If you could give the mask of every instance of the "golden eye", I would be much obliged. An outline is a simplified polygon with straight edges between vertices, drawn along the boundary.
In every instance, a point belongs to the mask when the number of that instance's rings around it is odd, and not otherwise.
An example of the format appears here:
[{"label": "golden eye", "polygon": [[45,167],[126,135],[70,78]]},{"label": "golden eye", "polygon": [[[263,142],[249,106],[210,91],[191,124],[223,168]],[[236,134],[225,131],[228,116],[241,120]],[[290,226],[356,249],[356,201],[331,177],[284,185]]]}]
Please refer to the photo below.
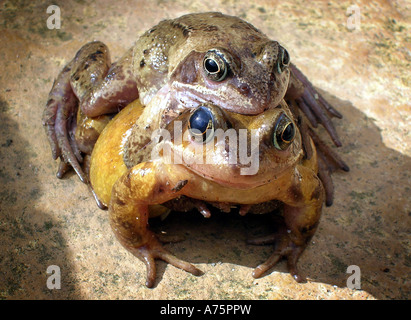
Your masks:
[{"label": "golden eye", "polygon": [[200,137],[204,143],[208,142],[214,135],[215,126],[214,123],[214,117],[212,113],[208,108],[204,106],[200,106],[194,111],[190,117],[188,125],[189,130],[191,135],[195,137]]},{"label": "golden eye", "polygon": [[275,147],[279,150],[284,150],[288,148],[288,147],[294,139],[295,135],[295,126],[293,122],[284,114],[282,114],[278,119],[276,124],[275,127],[273,135],[273,143]]},{"label": "golden eye", "polygon": [[228,73],[228,65],[224,58],[222,54],[213,49],[207,52],[204,58],[203,62],[203,66],[207,76],[210,80],[217,81],[221,81],[225,79]]}]

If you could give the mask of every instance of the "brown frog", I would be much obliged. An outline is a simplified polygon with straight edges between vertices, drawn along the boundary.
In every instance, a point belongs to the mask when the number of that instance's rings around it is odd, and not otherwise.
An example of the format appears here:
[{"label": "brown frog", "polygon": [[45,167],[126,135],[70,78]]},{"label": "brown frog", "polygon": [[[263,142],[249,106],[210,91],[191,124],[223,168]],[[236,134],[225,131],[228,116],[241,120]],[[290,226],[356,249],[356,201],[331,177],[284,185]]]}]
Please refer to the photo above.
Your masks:
[{"label": "brown frog", "polygon": [[123,246],[147,265],[147,286],[152,287],[155,280],[155,259],[160,259],[196,275],[201,273],[196,267],[175,257],[164,249],[156,236],[148,227],[148,217],[163,213],[166,208],[185,210],[196,208],[206,217],[210,216],[209,204],[226,212],[238,205],[240,214],[273,212],[280,207],[283,222],[278,234],[272,237],[251,241],[257,243],[276,242],[275,251],[269,259],[254,270],[253,277],[259,277],[276,264],[280,258],[287,258],[289,271],[298,282],[303,280],[297,269],[296,262],[317,228],[324,200],[331,206],[333,189],[330,172],[338,168],[348,171],[348,167],[317,135],[313,128],[322,123],[337,146],[342,145],[329,118],[342,116],[325,101],[300,71],[291,62],[287,50],[277,42],[271,40],[250,24],[236,17],[213,12],[186,15],[176,19],[163,21],[142,35],[133,47],[116,63],[110,64],[108,49],[100,42],[93,42],[84,46],[60,73],[52,88],[42,119],[52,148],[53,159],[61,158],[57,176],[61,178],[71,164],[82,181],[89,183],[100,208],[108,207],[112,229]]}]

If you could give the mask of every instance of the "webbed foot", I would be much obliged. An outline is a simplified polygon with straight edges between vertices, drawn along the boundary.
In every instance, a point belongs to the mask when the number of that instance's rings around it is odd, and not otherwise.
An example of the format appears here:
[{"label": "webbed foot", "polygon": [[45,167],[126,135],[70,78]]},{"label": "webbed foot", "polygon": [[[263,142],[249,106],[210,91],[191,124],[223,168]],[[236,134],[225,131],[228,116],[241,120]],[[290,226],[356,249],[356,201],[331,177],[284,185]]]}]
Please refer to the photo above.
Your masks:
[{"label": "webbed foot", "polygon": [[275,245],[274,253],[263,263],[257,266],[254,270],[252,274],[253,278],[258,278],[262,277],[265,273],[275,266],[278,262],[284,258],[288,259],[287,260],[287,264],[288,270],[291,275],[296,281],[300,283],[306,281],[305,277],[300,274],[297,266],[297,262],[301,254],[304,250],[306,246],[306,243],[300,245],[296,245],[290,238],[287,233],[286,228],[282,228],[278,233],[263,237],[259,238],[251,239],[247,241],[249,244],[258,245],[264,245],[274,243]]},{"label": "webbed foot", "polygon": [[318,124],[322,124],[330,136],[334,144],[338,147],[342,145],[335,128],[330,118],[336,117],[341,119],[342,115],[328,103],[299,69],[291,63],[292,78],[289,80],[295,82],[295,86],[299,86],[299,96],[295,96],[294,100],[297,105],[303,112],[313,127],[317,129]]},{"label": "webbed foot", "polygon": [[[334,190],[331,173],[337,170],[349,171],[349,167],[336,152],[331,149],[316,133],[314,129],[320,124],[325,128],[332,140],[335,146],[339,147],[342,145],[331,119],[332,117],[342,118],[342,115],[328,103],[299,69],[295,65],[290,64],[291,73],[289,86],[286,97],[291,109],[297,118],[302,138],[305,157],[309,160],[313,152],[309,137],[313,140],[319,158],[318,165],[318,175],[324,186],[326,194],[326,205],[331,206],[333,202],[333,196]],[[301,117],[300,110],[306,117]]]},{"label": "webbed foot", "polygon": [[83,159],[74,137],[76,128],[76,115],[78,107],[78,101],[72,91],[69,80],[71,69],[71,64],[68,64],[59,75],[57,79],[54,83],[44,110],[42,120],[51,147],[53,160],[60,158],[60,162],[57,174],[57,178],[62,178],[71,166],[75,170],[81,181],[87,183],[88,179],[81,166]]},{"label": "webbed foot", "polygon": [[128,250],[145,263],[147,269],[146,286],[151,289],[155,284],[156,272],[156,267],[155,260],[158,259],[162,260],[178,268],[188,272],[196,276],[199,276],[203,274],[203,272],[190,263],[182,260],[173,255],[163,248],[162,244],[157,239],[153,233],[150,239],[145,245],[139,247],[133,248],[127,247]]}]

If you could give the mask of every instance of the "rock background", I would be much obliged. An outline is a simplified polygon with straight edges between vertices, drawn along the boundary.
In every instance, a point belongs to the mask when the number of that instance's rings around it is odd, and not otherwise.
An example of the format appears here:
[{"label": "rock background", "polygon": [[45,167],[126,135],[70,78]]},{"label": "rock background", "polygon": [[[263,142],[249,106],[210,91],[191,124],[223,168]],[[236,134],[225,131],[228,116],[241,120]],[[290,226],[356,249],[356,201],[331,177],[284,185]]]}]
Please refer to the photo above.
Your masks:
[{"label": "rock background", "polygon": [[[61,8],[62,24],[60,30],[49,30],[46,24],[48,3],[44,1],[5,1],[0,3],[0,253],[0,298],[5,299],[409,299],[411,266],[410,250],[411,218],[411,141],[410,136],[411,98],[411,9],[409,1],[355,1],[361,11],[360,29],[350,31],[347,27],[347,9],[354,3],[349,1],[254,1],[212,0],[205,2],[196,0],[156,1],[52,1]],[[41,124],[41,114],[54,78],[82,45],[91,40],[102,40],[108,45],[114,61],[146,30],[161,20],[199,11],[217,11],[242,17],[273,38],[283,43],[296,64],[345,117],[335,123],[344,145],[339,151],[350,166],[351,172],[334,174],[336,191],[334,206],[325,209],[318,231],[298,263],[302,273],[308,277],[307,283],[297,284],[286,271],[285,262],[280,263],[263,278],[256,280],[251,277],[252,269],[271,254],[271,248],[245,245],[245,238],[263,233],[264,217],[240,217],[235,214],[216,214],[208,221],[197,215],[173,215],[162,224],[154,225],[155,230],[186,236],[186,241],[165,246],[178,256],[193,263],[205,272],[203,276],[195,277],[159,261],[156,288],[145,288],[145,267],[116,241],[109,227],[107,213],[97,208],[86,187],[71,173],[62,180],[55,179],[57,164],[51,158],[50,149]],[[61,290],[47,289],[47,269],[52,264],[61,268]],[[347,289],[347,268],[357,264],[361,270],[361,290]]]}]

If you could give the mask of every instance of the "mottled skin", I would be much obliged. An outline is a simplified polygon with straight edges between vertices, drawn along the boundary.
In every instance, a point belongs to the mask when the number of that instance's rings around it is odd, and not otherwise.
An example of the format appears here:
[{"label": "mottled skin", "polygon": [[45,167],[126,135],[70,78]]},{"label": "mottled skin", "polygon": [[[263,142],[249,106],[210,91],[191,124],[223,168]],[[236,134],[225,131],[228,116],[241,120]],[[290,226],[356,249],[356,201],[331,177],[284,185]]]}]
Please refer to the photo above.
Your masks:
[{"label": "mottled skin", "polygon": [[[148,227],[149,213],[160,212],[165,207],[176,208],[183,197],[186,207],[196,207],[206,217],[210,215],[207,203],[224,210],[234,205],[240,206],[240,213],[273,211],[276,203],[281,203],[284,225],[274,237],[254,240],[256,244],[276,241],[275,252],[266,262],[256,268],[253,275],[257,278],[286,256],[290,272],[298,282],[303,279],[298,273],[296,265],[298,258],[316,230],[324,200],[329,206],[332,202],[332,183],[329,173],[336,168],[348,169],[344,162],[319,139],[312,128],[322,123],[337,146],[341,144],[330,120],[332,116],[342,117],[318,93],[296,67],[289,63],[288,52],[277,42],[269,39],[251,25],[238,18],[215,13],[187,15],[174,20],[163,21],[142,35],[136,43],[117,63],[110,65],[108,49],[100,41],[86,44],[60,73],[51,90],[43,118],[54,159],[61,158],[58,177],[62,176],[71,164],[83,182],[91,182],[92,190],[100,207],[108,206],[112,229],[121,243],[131,252],[145,262],[147,269],[147,286],[153,286],[155,279],[155,259],[161,259],[196,275],[201,273],[196,267],[175,257],[166,251]],[[175,123],[179,121],[185,134],[190,116],[201,105],[213,111],[216,127],[223,128],[258,130],[258,145],[259,171],[252,175],[242,175],[239,170],[245,165],[228,163],[228,149],[223,140],[216,144],[214,163],[203,164],[169,163],[161,157],[153,160],[150,154],[154,148],[168,145],[174,155],[183,154],[199,160],[192,148],[197,141],[186,141],[178,145],[173,140],[156,143],[150,138],[156,129],[163,128],[172,131]],[[273,145],[272,138],[281,115],[285,115],[295,127],[295,135],[287,147],[280,150]],[[211,52],[222,58],[229,70],[222,80],[217,81],[205,71],[204,57]],[[81,167],[84,155],[89,155],[92,149],[90,176],[88,161]],[[110,123],[111,114],[119,113]]]}]

